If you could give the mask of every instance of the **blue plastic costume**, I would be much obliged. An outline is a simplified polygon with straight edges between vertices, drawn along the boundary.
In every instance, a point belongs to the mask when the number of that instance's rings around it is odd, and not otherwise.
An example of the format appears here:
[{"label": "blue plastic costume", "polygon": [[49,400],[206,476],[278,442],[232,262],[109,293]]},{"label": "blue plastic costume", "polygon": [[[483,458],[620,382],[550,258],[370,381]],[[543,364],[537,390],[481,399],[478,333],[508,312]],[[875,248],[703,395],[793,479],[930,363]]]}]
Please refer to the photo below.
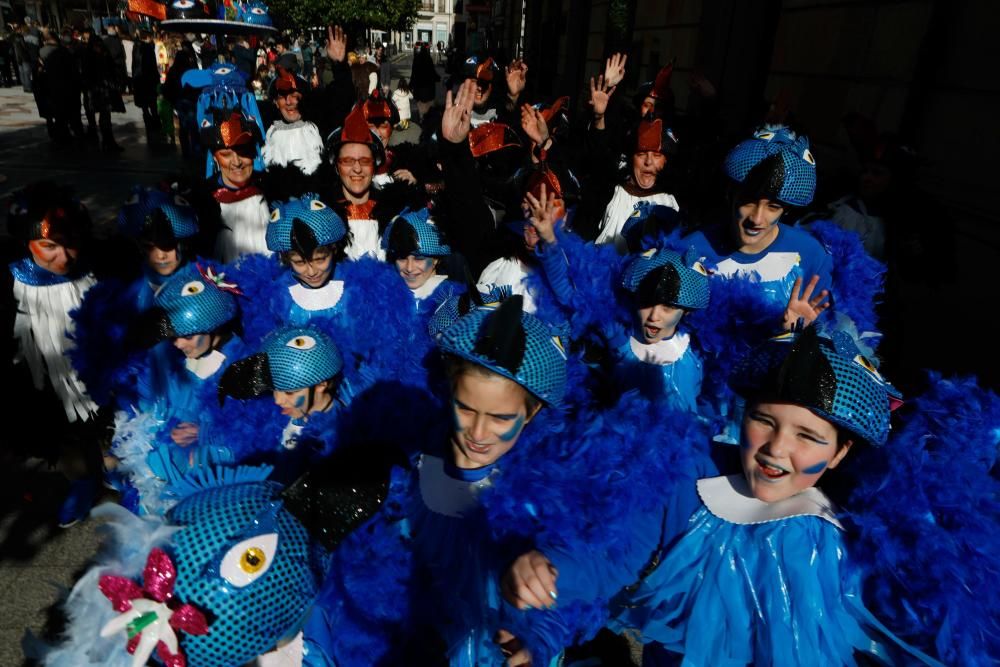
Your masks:
[{"label": "blue plastic costume", "polygon": [[[794,281],[801,277],[805,283],[814,275],[821,276],[817,290],[830,288],[831,259],[820,243],[805,233],[778,222],[778,236],[765,251],[755,254],[742,253],[732,246],[730,227],[695,232],[684,240],[685,244],[694,246],[707,263],[715,265],[717,275],[727,278],[756,279],[769,298],[782,307],[786,304]],[[766,127],[757,131],[752,138],[738,144],[725,159],[726,175],[755,198],[765,198],[787,206],[806,206],[812,201],[816,182],[815,161],[809,149],[808,138],[797,136],[785,127]]]},{"label": "blue plastic costume", "polygon": [[[420,432],[428,436],[414,455],[415,472],[395,476],[386,507],[397,507],[399,512],[385,512],[369,531],[384,549],[382,558],[394,568],[387,572],[344,572],[347,579],[324,594],[312,633],[307,630],[307,639],[324,652],[333,664],[351,664],[351,657],[368,650],[368,661],[379,662],[374,656],[389,653],[394,647],[386,641],[395,633],[398,645],[415,632],[414,626],[429,619],[444,640],[449,661],[454,665],[499,665],[504,660],[492,639],[496,615],[500,606],[496,576],[510,550],[492,542],[478,502],[479,495],[502,479],[506,461],[474,470],[462,470],[451,464],[445,416],[435,412],[436,426]],[[514,297],[496,309],[482,307],[467,314],[446,330],[440,341],[441,351],[484,367],[515,382],[545,403],[558,404],[566,392],[566,359],[561,345],[546,324],[520,311],[520,297]],[[562,415],[550,408],[539,414],[519,440],[516,448],[531,448],[560,429]],[[394,617],[392,609],[376,613],[386,602],[372,597],[368,589],[381,590],[397,585],[402,576],[407,590],[394,598],[394,606],[412,605]],[[336,636],[340,627],[367,627],[371,643],[367,648],[358,646],[358,634],[341,643]],[[365,623],[350,611],[356,608],[378,620]],[[392,532],[407,538],[411,545],[393,541]],[[358,543],[353,554],[364,553],[367,546]],[[347,547],[340,556],[355,561]]]},{"label": "blue plastic costume", "polygon": [[[654,249],[630,258],[624,264],[603,245],[586,244],[574,234],[558,232],[558,244],[538,250],[546,280],[554,292],[561,308],[570,318],[574,336],[585,337],[596,330],[611,358],[611,381],[616,393],[637,389],[647,398],[666,401],[670,407],[694,412],[701,389],[702,363],[693,348],[690,334],[679,330],[670,337],[651,344],[644,343],[634,308],[662,304],[690,311],[704,309],[708,306],[709,278],[700,264],[666,249]],[[613,278],[597,266],[622,267]],[[548,312],[547,299],[540,299],[542,313]]]}]

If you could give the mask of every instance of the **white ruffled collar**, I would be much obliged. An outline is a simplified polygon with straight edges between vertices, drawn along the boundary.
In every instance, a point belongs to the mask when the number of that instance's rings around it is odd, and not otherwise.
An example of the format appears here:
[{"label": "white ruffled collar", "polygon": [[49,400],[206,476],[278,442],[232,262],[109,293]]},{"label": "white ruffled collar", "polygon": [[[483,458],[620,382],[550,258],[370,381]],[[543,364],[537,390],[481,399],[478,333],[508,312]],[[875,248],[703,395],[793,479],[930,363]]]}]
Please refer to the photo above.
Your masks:
[{"label": "white ruffled collar", "polygon": [[764,502],[753,497],[745,477],[741,474],[732,475],[700,479],[697,483],[697,491],[705,507],[715,516],[731,523],[744,525],[765,523],[800,516],[815,516],[831,523],[842,531],[843,527],[836,517],[837,509],[819,488],[811,487],[789,498],[773,503]]},{"label": "white ruffled collar", "polygon": [[297,281],[288,289],[292,299],[297,305],[307,311],[318,311],[330,309],[337,305],[343,296],[344,292],[344,281],[336,280],[331,280],[321,288],[308,288]]},{"label": "white ruffled collar", "polygon": [[432,294],[440,284],[446,280],[448,276],[437,274],[431,277],[420,287],[410,291],[417,300],[423,300]]},{"label": "white ruffled collar", "polygon": [[227,358],[220,350],[213,350],[209,353],[196,359],[187,358],[185,364],[187,369],[198,377],[203,380],[207,379],[213,375],[219,370]]},{"label": "white ruffled collar", "polygon": [[682,357],[689,347],[690,339],[687,333],[676,333],[669,338],[650,344],[643,343],[634,337],[630,337],[629,343],[631,350],[638,360],[642,362],[657,365],[665,365],[673,363]]}]

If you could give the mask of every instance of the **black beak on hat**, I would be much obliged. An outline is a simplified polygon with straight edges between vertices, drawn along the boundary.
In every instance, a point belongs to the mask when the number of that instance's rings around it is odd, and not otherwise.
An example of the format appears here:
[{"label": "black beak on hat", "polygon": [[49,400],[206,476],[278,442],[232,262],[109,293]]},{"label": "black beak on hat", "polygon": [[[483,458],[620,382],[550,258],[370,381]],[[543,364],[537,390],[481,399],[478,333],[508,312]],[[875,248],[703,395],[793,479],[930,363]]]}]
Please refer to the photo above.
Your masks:
[{"label": "black beak on hat", "polygon": [[680,289],[680,277],[676,267],[671,264],[667,264],[656,271],[652,271],[640,282],[637,292],[637,301],[641,307],[650,307],[659,304],[676,304]]},{"label": "black beak on hat", "polygon": [[176,248],[177,244],[177,240],[174,234],[173,229],[167,216],[161,209],[156,209],[148,216],[144,222],[142,237],[146,241],[153,244],[155,247],[167,250]]},{"label": "black beak on hat", "polygon": [[299,218],[295,218],[292,223],[292,227],[290,235],[290,242],[292,250],[300,254],[302,258],[308,261],[312,256],[318,246],[318,242],[312,229]]},{"label": "black beak on hat", "polygon": [[132,349],[147,349],[162,341],[177,337],[177,334],[172,325],[166,311],[162,308],[154,307],[143,312],[134,320],[126,335],[126,346]]},{"label": "black beak on hat", "polygon": [[774,384],[775,398],[804,405],[815,406],[826,412],[832,412],[837,382],[832,366],[821,350],[822,340],[813,327],[809,327],[797,338],[787,356],[777,370]]},{"label": "black beak on hat", "polygon": [[254,398],[273,390],[273,383],[269,360],[267,354],[260,352],[235,362],[224,371],[218,383],[218,397],[220,405],[223,405],[227,396],[243,400]]},{"label": "black beak on hat", "polygon": [[501,303],[497,309],[485,319],[479,333],[479,339],[474,348],[474,352],[490,360],[515,375],[523,360],[526,349],[526,336],[522,322],[523,302],[523,295],[514,295]]},{"label": "black beak on hat", "polygon": [[388,493],[392,465],[404,465],[402,454],[385,446],[352,444],[340,447],[319,467],[305,474],[286,489],[282,495],[285,508],[299,519],[310,535],[327,549],[332,550],[356,528],[378,512]]},{"label": "black beak on hat", "polygon": [[744,201],[756,200],[762,198],[777,201],[785,181],[786,175],[784,160],[780,154],[774,154],[763,160],[751,169],[747,176],[738,189],[740,199]]},{"label": "black beak on hat", "polygon": [[387,242],[388,250],[388,254],[394,259],[403,259],[410,255],[415,253],[418,249],[418,239],[416,230],[404,219],[400,217],[393,222]]}]

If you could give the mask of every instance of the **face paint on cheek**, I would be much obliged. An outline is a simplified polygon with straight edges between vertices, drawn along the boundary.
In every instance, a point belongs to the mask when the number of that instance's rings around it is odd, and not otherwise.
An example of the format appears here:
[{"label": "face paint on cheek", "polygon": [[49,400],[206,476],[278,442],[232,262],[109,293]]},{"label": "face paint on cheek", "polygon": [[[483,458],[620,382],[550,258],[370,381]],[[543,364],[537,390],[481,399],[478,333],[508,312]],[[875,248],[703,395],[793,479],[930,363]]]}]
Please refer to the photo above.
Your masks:
[{"label": "face paint on cheek", "polygon": [[430,271],[434,267],[434,263],[433,259],[428,258],[423,261],[423,271]]},{"label": "face paint on cheek", "polygon": [[498,436],[501,441],[505,442],[509,442],[515,438],[521,431],[525,422],[525,416],[519,416],[515,421],[510,430]]},{"label": "face paint on cheek", "polygon": [[303,395],[296,398],[294,404],[294,409],[300,409],[304,406],[307,398]]},{"label": "face paint on cheek", "polygon": [[821,461],[807,468],[803,469],[803,473],[812,475],[813,474],[818,474],[825,470],[827,466],[827,461]]}]

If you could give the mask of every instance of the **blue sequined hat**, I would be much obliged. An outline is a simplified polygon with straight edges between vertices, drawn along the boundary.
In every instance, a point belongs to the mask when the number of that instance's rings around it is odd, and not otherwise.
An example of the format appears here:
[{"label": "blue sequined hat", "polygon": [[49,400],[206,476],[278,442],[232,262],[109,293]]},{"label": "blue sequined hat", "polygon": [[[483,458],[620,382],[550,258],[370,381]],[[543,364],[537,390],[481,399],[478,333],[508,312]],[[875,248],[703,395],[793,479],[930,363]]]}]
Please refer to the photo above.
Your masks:
[{"label": "blue sequined hat", "polygon": [[749,354],[734,370],[729,382],[734,391],[746,397],[752,395],[799,404],[839,427],[874,445],[883,445],[888,435],[890,410],[901,404],[900,393],[878,373],[876,364],[867,358],[850,335],[842,331],[833,331],[828,336],[811,327],[800,334],[787,333],[767,341]]},{"label": "blue sequined hat", "polygon": [[451,254],[451,248],[444,239],[442,233],[431,218],[429,209],[425,208],[418,211],[405,213],[396,217],[387,228],[383,236],[382,244],[390,260],[406,258],[410,254],[425,257],[444,257]]},{"label": "blue sequined hat", "polygon": [[753,195],[778,201],[788,206],[806,206],[813,200],[816,184],[816,162],[810,150],[808,138],[796,134],[784,126],[766,126],[755,132],[753,137],[742,142],[732,149],[725,159],[724,168],[727,175],[736,182],[752,190]]},{"label": "blue sequined hat", "polygon": [[622,275],[622,286],[636,294],[642,306],[661,304],[692,310],[707,308],[711,289],[708,274],[700,262],[694,261],[690,267],[678,253],[669,250],[654,248],[636,256],[626,265]]},{"label": "blue sequined hat", "polygon": [[436,340],[461,317],[475,308],[495,309],[502,301],[510,297],[512,293],[510,285],[491,285],[489,291],[485,292],[477,290],[475,294],[471,291],[452,295],[440,303],[431,315],[428,321],[428,332],[432,339]]},{"label": "blue sequined hat", "polygon": [[650,247],[654,242],[644,246],[648,238],[655,239],[660,233],[668,233],[679,227],[681,221],[679,211],[669,206],[661,205],[646,201],[639,201],[634,205],[632,214],[628,218],[622,228],[621,233],[631,254],[638,253]]},{"label": "blue sequined hat", "polygon": [[216,274],[213,268],[190,264],[181,268],[164,283],[154,299],[155,312],[162,313],[165,317],[163,324],[169,324],[169,328],[164,327],[159,334],[161,338],[183,337],[212,332],[229,322],[237,314],[236,286],[225,282],[223,274]]},{"label": "blue sequined hat", "polygon": [[133,190],[132,195],[119,212],[118,219],[118,227],[125,234],[132,237],[146,237],[158,245],[192,237],[198,233],[197,213],[185,198],[178,194],[165,192],[160,190],[136,186]]},{"label": "blue sequined hat", "polygon": [[567,382],[566,353],[558,336],[554,336],[550,328],[534,316],[522,312],[523,297],[516,295],[504,301],[495,309],[482,308],[473,310],[459,319],[445,331],[438,343],[441,351],[471,361],[515,382],[547,404],[559,404],[565,395]]},{"label": "blue sequined hat", "polygon": [[270,220],[266,233],[266,241],[268,249],[274,252],[296,251],[308,259],[316,248],[336,243],[346,236],[347,228],[340,216],[320,200],[318,195],[310,192],[298,198],[292,198],[285,202],[272,202]]},{"label": "blue sequined hat", "polygon": [[219,382],[219,392],[220,400],[227,396],[243,399],[259,396],[273,390],[292,391],[313,387],[337,376],[343,370],[343,361],[337,346],[329,336],[315,327],[282,327],[272,332],[262,341],[259,352],[232,364],[224,373]]},{"label": "blue sequined hat", "polygon": [[260,0],[249,0],[235,3],[236,11],[236,20],[247,24],[261,26],[272,26],[272,20],[269,14],[269,9],[265,3]]}]

